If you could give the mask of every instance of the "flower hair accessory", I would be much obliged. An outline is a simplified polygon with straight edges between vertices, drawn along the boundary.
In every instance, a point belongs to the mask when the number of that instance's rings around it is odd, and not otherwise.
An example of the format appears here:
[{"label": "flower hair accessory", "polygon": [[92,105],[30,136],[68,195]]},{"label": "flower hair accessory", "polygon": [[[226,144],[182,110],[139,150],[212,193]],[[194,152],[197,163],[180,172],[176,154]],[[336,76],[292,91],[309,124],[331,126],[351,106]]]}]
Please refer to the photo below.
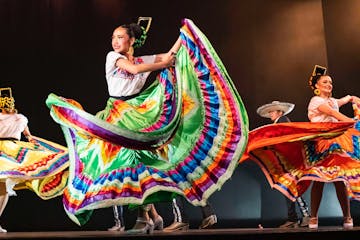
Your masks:
[{"label": "flower hair accessory", "polygon": [[135,41],[133,45],[134,48],[138,48],[144,45],[145,41],[147,37],[147,32],[146,32],[144,27],[140,26],[142,30],[142,35],[139,37],[141,38],[135,39]]},{"label": "flower hair accessory", "polygon": [[3,111],[14,111],[15,109],[15,101],[13,97],[12,96],[12,92],[10,87],[6,87],[8,88],[0,88],[0,110]]},{"label": "flower hair accessory", "polygon": [[[141,27],[142,31],[142,32],[141,36],[137,39],[135,41],[133,45],[134,48],[138,48],[144,45],[145,41],[147,37],[147,33],[150,28],[152,19],[152,17],[139,17],[138,20],[137,24]],[[144,21],[147,21],[146,27],[140,25]]]},{"label": "flower hair accessory", "polygon": [[326,74],[327,70],[327,68],[319,65],[315,65],[311,76],[309,79],[309,85],[313,90],[315,89],[315,85],[318,79],[319,78],[315,76],[321,76]]}]

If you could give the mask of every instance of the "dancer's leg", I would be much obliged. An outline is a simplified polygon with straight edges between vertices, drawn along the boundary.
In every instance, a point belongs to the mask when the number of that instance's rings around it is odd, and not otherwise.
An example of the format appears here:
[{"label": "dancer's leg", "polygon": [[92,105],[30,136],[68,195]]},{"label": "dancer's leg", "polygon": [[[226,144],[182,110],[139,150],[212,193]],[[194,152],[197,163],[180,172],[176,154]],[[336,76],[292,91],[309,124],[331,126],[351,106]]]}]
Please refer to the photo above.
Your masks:
[{"label": "dancer's leg", "polygon": [[339,202],[343,213],[343,217],[351,217],[350,208],[350,201],[348,197],[347,191],[344,183],[342,182],[334,182],[335,187],[337,196]]},{"label": "dancer's leg", "polygon": [[316,217],[317,219],[318,215],[318,212],[320,205],[323,193],[324,183],[322,182],[314,181],[313,184],[311,191],[311,216],[312,218]]},{"label": "dancer's leg", "polygon": [[295,202],[291,201],[289,198],[285,197],[287,208],[287,219],[284,223],[279,226],[279,228],[297,228],[299,225],[299,219],[296,210]]},{"label": "dancer's leg", "polygon": [[324,184],[325,183],[321,182],[314,181],[313,184],[311,191],[311,216],[308,227],[312,229],[317,229],[318,227],[318,212],[320,205],[322,197]]},{"label": "dancer's leg", "polygon": [[152,220],[149,215],[149,212],[152,206],[150,205],[152,204],[147,204],[138,207],[138,214],[136,222],[133,228],[128,231],[128,232],[137,233],[151,233],[154,229],[154,224]]},{"label": "dancer's leg", "polygon": [[302,214],[302,217],[300,225],[301,227],[305,227],[309,225],[310,217],[310,215],[308,207],[306,201],[301,196],[297,198],[296,197],[296,201]]},{"label": "dancer's leg", "polygon": [[113,208],[113,210],[115,225],[107,230],[111,231],[124,231],[125,226],[124,228],[123,210],[123,206],[121,205],[114,205]]},{"label": "dancer's leg", "polygon": [[348,196],[347,190],[345,184],[342,182],[334,182],[335,187],[336,189],[337,197],[341,207],[343,214],[343,227],[346,228],[353,228],[353,220],[351,216],[350,204],[350,200]]},{"label": "dancer's leg", "polygon": [[296,201],[299,207],[303,217],[309,217],[310,215],[307,203],[306,204],[305,198],[304,200],[301,196],[297,198]]},{"label": "dancer's leg", "polygon": [[165,228],[164,227],[164,231],[169,232],[171,232],[183,230],[187,230],[189,227],[189,220],[187,215],[184,210],[184,201],[182,197],[181,196],[177,196],[179,197],[174,198],[172,202],[172,207],[174,215],[174,222],[170,225]]},{"label": "dancer's leg", "polygon": [[[0,217],[1,217],[6,206],[8,202],[8,198],[9,198],[8,194],[6,190],[6,186],[5,182],[0,182]],[[7,232],[5,228],[4,230],[0,225],[0,232]]]},{"label": "dancer's leg", "polygon": [[150,204],[150,208],[149,212],[150,216],[153,221],[154,225],[154,230],[163,230],[163,219],[158,213],[156,209],[154,204]]},{"label": "dancer's leg", "polygon": [[203,218],[204,219],[212,215],[215,215],[215,212],[212,206],[208,201],[207,204],[205,206],[201,207],[202,216]]},{"label": "dancer's leg", "polygon": [[155,204],[150,204],[149,203],[150,207],[149,213],[151,218],[154,219],[155,219],[159,216],[160,216],[157,211],[154,205]]},{"label": "dancer's leg", "polygon": [[201,224],[199,227],[200,229],[204,229],[213,227],[213,225],[217,223],[217,217],[213,208],[209,202],[207,202],[207,203],[205,206],[201,207],[202,215],[203,219]]}]

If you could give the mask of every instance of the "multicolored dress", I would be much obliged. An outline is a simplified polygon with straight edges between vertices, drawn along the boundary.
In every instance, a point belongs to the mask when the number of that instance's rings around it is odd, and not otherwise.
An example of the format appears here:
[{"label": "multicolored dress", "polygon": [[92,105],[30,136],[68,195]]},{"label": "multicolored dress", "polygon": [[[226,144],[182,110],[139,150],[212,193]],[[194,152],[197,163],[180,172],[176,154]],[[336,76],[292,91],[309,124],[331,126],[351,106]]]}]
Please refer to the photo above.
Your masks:
[{"label": "multicolored dress", "polygon": [[[355,200],[360,200],[360,121],[354,122],[338,122],[334,118],[328,119],[328,116],[320,116],[321,113],[316,114],[316,108],[319,106],[318,97],[314,97],[309,105],[309,119],[313,121],[328,121],[326,122],[302,122],[280,123],[273,125],[266,125],[250,131],[247,149],[240,162],[251,160],[256,162],[265,174],[270,185],[281,192],[293,201],[304,193],[310,185],[311,181],[331,182],[342,181],[345,183],[349,197]],[[336,103],[334,109],[339,109]]]},{"label": "multicolored dress", "polygon": [[72,220],[79,224],[85,223],[91,215],[91,210],[115,205],[142,204],[159,201],[169,201],[176,194],[184,196],[193,205],[204,205],[211,194],[217,190],[231,177],[246,146],[248,134],[248,120],[245,108],[240,97],[220,59],[205,36],[194,24],[191,20],[185,19],[180,30],[182,45],[177,54],[177,61],[174,68],[164,69],[159,73],[155,82],[137,96],[128,100],[123,100],[110,97],[107,102],[106,108],[95,116],[85,111],[77,101],[49,94],[46,102],[55,121],[60,124],[68,144],[70,159],[70,170],[68,186],[64,193],[64,206],[67,213]]},{"label": "multicolored dress", "polygon": [[21,133],[27,125],[28,120],[23,114],[6,114],[0,113],[0,167],[0,181],[6,183],[7,192],[11,195],[15,195],[14,190],[21,189],[30,189],[43,199],[50,199],[62,195],[63,191],[67,185],[68,173],[68,167],[69,165],[67,148],[53,142],[34,136],[31,142],[20,141]]}]

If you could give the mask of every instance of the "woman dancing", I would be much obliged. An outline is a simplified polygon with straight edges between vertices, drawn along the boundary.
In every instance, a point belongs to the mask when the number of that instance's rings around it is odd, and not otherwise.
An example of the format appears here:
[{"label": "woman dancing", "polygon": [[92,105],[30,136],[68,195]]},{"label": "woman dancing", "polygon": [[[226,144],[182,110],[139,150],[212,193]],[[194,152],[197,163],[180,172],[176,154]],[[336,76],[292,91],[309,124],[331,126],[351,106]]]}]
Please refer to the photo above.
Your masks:
[{"label": "woman dancing", "polygon": [[339,99],[332,97],[333,86],[331,77],[325,74],[324,67],[315,66],[309,85],[314,89],[315,96],[311,100],[308,107],[308,115],[310,122],[279,123],[275,125],[267,125],[249,132],[249,142],[247,149],[240,162],[250,158],[259,164],[266,176],[271,186],[277,189],[294,201],[306,191],[312,182],[311,197],[311,217],[308,228],[318,229],[318,211],[325,182],[334,182],[337,195],[343,214],[343,228],[353,228],[353,221],[351,217],[349,199],[360,200],[360,157],[358,137],[360,136],[360,123],[356,114],[354,118],[347,117],[339,111],[339,107],[351,102],[355,110],[360,106],[360,101],[358,97],[348,95]]},{"label": "woman dancing", "polygon": [[[112,44],[114,50],[107,55],[106,70],[110,96],[105,109],[94,116],[83,110],[80,104],[73,100],[50,94],[47,100],[53,119],[61,125],[70,151],[70,171],[69,184],[64,195],[64,206],[70,218],[79,224],[85,223],[90,216],[91,210],[116,205],[144,205],[160,201],[170,201],[177,195],[183,196],[192,204],[202,206],[206,205],[207,200],[214,191],[219,190],[225,181],[230,178],[246,146],[248,127],[247,115],[241,99],[223,65],[205,35],[189,20],[185,19],[180,30],[180,36],[173,47],[166,53],[147,56],[134,57],[131,48],[144,43],[145,38],[143,33],[139,36],[133,33],[131,25],[123,25],[114,30]],[[161,70],[156,79],[147,89],[141,90],[150,71]],[[149,227],[140,228],[148,232],[153,230],[153,223],[145,219],[141,223]]]},{"label": "woman dancing", "polygon": [[[62,146],[35,136],[31,135],[28,125],[28,119],[22,114],[18,113],[15,107],[15,101],[12,95],[11,87],[0,88],[0,184],[0,216],[1,216],[7,204],[9,196],[16,195],[14,189],[31,189],[40,197],[46,200],[61,195],[67,183],[68,171],[68,153],[66,148]],[[7,232],[5,229],[0,226],[0,232]],[[22,135],[29,141],[21,141]]]}]

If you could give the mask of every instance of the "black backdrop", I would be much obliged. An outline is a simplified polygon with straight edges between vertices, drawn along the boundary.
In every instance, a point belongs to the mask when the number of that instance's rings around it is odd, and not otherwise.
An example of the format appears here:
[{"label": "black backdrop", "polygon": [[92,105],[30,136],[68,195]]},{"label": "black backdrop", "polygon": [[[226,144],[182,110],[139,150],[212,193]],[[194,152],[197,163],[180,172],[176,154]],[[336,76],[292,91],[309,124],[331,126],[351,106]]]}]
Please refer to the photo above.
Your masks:
[{"label": "black backdrop", "polygon": [[[268,122],[256,115],[256,107],[274,100],[294,102],[296,106],[290,117],[293,121],[306,121],[306,107],[312,93],[306,82],[315,64],[326,65],[334,80],[335,96],[340,97],[346,94],[359,95],[360,85],[357,78],[360,64],[359,18],[360,2],[355,0],[306,0],[302,1],[284,0],[271,1],[263,0],[239,0],[216,1],[185,0],[181,1],[155,0],[151,1],[103,0],[0,0],[0,53],[0,87],[12,87],[18,110],[29,118],[29,126],[33,134],[65,145],[60,127],[51,120],[45,101],[48,94],[53,93],[79,101],[88,112],[95,113],[103,108],[107,98],[107,91],[104,73],[105,55],[111,49],[110,39],[113,29],[120,24],[136,21],[138,16],[153,16],[153,21],[146,44],[137,54],[157,53],[167,51],[178,36],[182,18],[190,18],[204,32],[223,61],[238,90],[247,109],[251,130]],[[270,226],[280,223],[286,216],[285,200],[279,192],[271,189],[257,166],[250,162],[239,166],[231,180],[225,184],[222,190],[214,194],[210,199],[216,210],[221,226],[245,226],[256,227],[258,223]],[[105,229],[113,223],[111,209],[102,209],[95,211],[92,219],[84,227],[78,227],[67,218],[62,207],[61,198],[45,201],[39,199],[30,191],[19,191],[17,197],[12,197],[0,221],[2,225],[11,231]],[[342,215],[332,184],[327,184],[320,210],[320,216],[327,218],[337,218]],[[200,209],[186,205],[194,228],[201,220]],[[157,205],[167,224],[173,221],[169,204],[162,203]],[[129,228],[134,222],[135,212],[126,211],[126,223]],[[357,201],[351,205],[356,224],[360,215]],[[343,111],[351,115],[351,106],[346,106]],[[305,199],[309,200],[309,194],[305,193]]]}]

